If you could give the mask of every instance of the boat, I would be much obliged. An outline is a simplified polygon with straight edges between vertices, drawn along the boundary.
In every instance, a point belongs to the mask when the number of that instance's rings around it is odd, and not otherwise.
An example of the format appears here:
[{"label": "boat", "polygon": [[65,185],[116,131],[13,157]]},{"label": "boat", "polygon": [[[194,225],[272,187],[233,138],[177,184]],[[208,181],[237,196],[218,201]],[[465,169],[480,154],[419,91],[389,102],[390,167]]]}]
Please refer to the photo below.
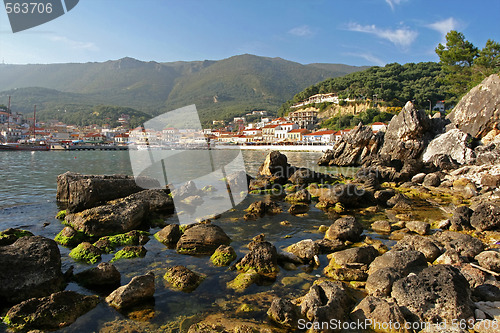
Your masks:
[{"label": "boat", "polygon": [[42,142],[41,142],[33,144],[29,143],[6,143],[0,144],[0,151],[46,151],[50,150],[50,145],[48,145]]},{"label": "boat", "polygon": [[[10,125],[10,121],[8,121],[8,126],[6,138],[4,143],[0,143],[0,151],[46,151],[50,150],[50,146],[44,141],[36,141],[36,104],[34,107],[33,133],[33,138],[29,141],[21,140],[23,141],[13,142],[14,143],[9,142],[9,134],[8,136]],[[9,95],[8,109],[10,114],[10,104],[11,100]]]}]

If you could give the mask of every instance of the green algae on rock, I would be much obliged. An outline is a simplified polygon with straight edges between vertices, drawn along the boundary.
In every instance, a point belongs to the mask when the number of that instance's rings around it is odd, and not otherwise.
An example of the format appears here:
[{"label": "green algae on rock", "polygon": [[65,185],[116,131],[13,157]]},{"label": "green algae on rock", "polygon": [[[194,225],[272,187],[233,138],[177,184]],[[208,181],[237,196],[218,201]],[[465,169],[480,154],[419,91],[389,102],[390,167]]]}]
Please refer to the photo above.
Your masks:
[{"label": "green algae on rock", "polygon": [[176,265],[168,269],[163,278],[175,288],[180,290],[184,292],[191,292],[196,289],[205,277],[192,271],[185,267],[180,265]]},{"label": "green algae on rock", "polygon": [[133,258],[144,257],[146,254],[147,250],[142,246],[125,246],[124,248],[115,253],[115,254],[111,262],[113,262],[120,259],[129,259]]},{"label": "green algae on rock", "polygon": [[227,246],[221,245],[216,250],[212,256],[211,255],[210,260],[214,266],[227,266],[233,261],[237,258],[236,252],[235,251],[231,246]]},{"label": "green algae on rock", "polygon": [[60,220],[64,220],[67,214],[67,210],[62,210],[58,212],[55,216],[55,218]]},{"label": "green algae on rock", "polygon": [[69,253],[69,256],[75,260],[85,262],[90,264],[94,264],[101,260],[101,252],[98,248],[91,244],[87,242],[82,242]]},{"label": "green algae on rock", "polygon": [[69,247],[75,246],[82,242],[87,238],[84,233],[75,230],[71,227],[70,226],[66,226],[58,233],[54,239],[58,244]]},{"label": "green algae on rock", "polygon": [[127,233],[101,237],[94,245],[104,252],[109,253],[113,252],[116,248],[120,246],[135,245],[141,245],[146,244],[149,240],[149,233],[144,231],[134,230]]},{"label": "green algae on rock", "polygon": [[26,230],[13,228],[10,228],[0,232],[0,246],[7,245],[9,245],[13,243],[18,239],[22,237],[29,236],[34,236],[31,232]]}]

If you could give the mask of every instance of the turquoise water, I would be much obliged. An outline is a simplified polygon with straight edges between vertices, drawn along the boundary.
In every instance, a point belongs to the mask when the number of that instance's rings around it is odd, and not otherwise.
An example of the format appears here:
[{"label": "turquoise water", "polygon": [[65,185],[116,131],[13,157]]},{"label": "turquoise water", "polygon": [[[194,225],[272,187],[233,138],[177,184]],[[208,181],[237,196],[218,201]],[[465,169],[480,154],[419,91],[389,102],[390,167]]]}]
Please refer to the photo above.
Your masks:
[{"label": "turquoise water", "polygon": [[[0,152],[0,231],[10,227],[27,229],[37,235],[53,238],[64,227],[54,217],[59,209],[56,202],[56,175],[69,171],[87,174],[132,174],[128,151],[80,151],[76,152],[60,151],[38,152],[19,152]],[[152,237],[145,246],[148,251],[145,258],[119,261],[115,263],[122,276],[122,284],[128,283],[132,277],[153,270],[156,275],[156,288],[154,310],[152,317],[148,321],[153,327],[161,327],[184,316],[213,311],[220,311],[218,304],[241,296],[226,288],[226,284],[236,276],[236,272],[232,272],[223,267],[215,267],[210,264],[208,257],[196,257],[176,254],[175,250],[168,249]],[[311,210],[306,217],[296,217],[287,213],[288,203],[279,202],[284,212],[273,217],[268,216],[255,221],[243,221],[244,210],[254,200],[263,200],[265,196],[249,196],[232,211],[223,213],[221,218],[215,221],[233,240],[232,245],[240,258],[248,251],[246,247],[251,238],[261,233],[266,233],[266,239],[281,249],[303,239],[318,239],[324,236],[316,231],[318,226],[332,222],[325,213],[311,206]],[[327,263],[326,257],[321,256],[321,268],[311,271],[304,271],[305,267],[301,267],[298,271],[286,271],[282,269],[275,283],[265,286],[252,286],[243,294],[248,295],[263,292],[270,292],[274,295],[303,295],[302,285],[307,284],[318,275],[322,274],[322,269]],[[162,278],[167,266],[181,264],[207,276],[199,288],[189,294],[173,290],[166,286]],[[106,323],[126,318],[124,314],[119,313],[102,302],[94,310],[83,316],[74,324],[59,331],[62,332],[98,332]],[[292,165],[312,168],[318,171],[351,174],[355,169],[336,169],[315,166],[321,152],[285,152]],[[246,169],[249,174],[255,175],[268,151],[243,151]],[[73,265],[75,273],[90,267],[73,261],[68,255],[70,249],[60,246],[64,272]],[[93,293],[72,283],[66,288],[88,294]],[[279,222],[287,219],[292,226],[282,226]],[[285,282],[299,275],[296,284]],[[173,215],[166,223],[175,223],[177,218]],[[103,261],[109,261],[113,255],[103,255]],[[151,234],[156,233],[158,229],[151,229]],[[267,309],[263,309],[262,320]]]}]

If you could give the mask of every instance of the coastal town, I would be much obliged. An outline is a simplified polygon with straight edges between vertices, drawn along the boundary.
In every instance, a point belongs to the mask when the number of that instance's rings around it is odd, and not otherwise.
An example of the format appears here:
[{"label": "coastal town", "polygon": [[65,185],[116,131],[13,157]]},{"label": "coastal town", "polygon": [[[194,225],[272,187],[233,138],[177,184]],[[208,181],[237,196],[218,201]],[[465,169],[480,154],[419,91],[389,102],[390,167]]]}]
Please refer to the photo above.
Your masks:
[{"label": "coastal town", "polygon": [[[214,145],[332,145],[351,129],[335,130],[321,128],[317,110],[313,107],[304,108],[293,111],[294,109],[319,100],[329,100],[333,97],[319,95],[291,108],[292,112],[284,117],[273,117],[265,110],[260,110],[249,112],[245,116],[235,117],[230,121],[214,120],[211,128],[200,129],[167,127],[157,130],[141,127],[132,129],[129,124],[130,116],[122,113],[118,119],[119,127],[93,125],[81,127],[56,121],[36,121],[36,117],[29,117],[6,108],[0,109],[0,134],[3,142],[18,143],[41,143],[49,146],[53,149],[76,149],[84,147],[121,147],[132,145],[139,147],[148,146],[160,148],[166,148],[174,146],[182,146],[195,147],[209,144]],[[382,122],[375,122],[370,125],[373,132],[385,131],[387,125]],[[257,121],[247,121],[247,117]],[[338,99],[331,102],[338,103]]]}]

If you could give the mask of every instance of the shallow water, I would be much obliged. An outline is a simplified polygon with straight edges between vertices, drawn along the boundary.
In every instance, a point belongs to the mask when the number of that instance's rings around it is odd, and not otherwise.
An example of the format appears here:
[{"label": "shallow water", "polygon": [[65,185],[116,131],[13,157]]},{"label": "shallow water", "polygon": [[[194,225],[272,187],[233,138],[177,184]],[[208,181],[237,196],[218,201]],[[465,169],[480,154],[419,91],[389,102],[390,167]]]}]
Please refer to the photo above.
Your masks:
[{"label": "shallow water", "polygon": [[[69,171],[87,174],[132,174],[128,153],[124,151],[52,151],[48,152],[0,152],[0,231],[9,228],[21,228],[52,239],[64,227],[54,217],[59,210],[55,201],[57,175]],[[156,276],[156,286],[154,310],[149,321],[154,328],[162,327],[180,316],[188,316],[218,308],[221,303],[242,297],[226,287],[226,283],[235,278],[238,273],[229,271],[224,267],[215,267],[210,264],[207,256],[197,257],[177,254],[174,250],[168,249],[152,237],[145,246],[148,251],[144,259],[119,260],[114,264],[122,274],[122,284],[128,283],[132,277],[153,270]],[[241,258],[247,251],[246,244],[256,235],[265,233],[266,239],[280,249],[307,238],[315,240],[324,237],[317,230],[318,226],[332,224],[326,213],[312,206],[306,217],[293,216],[287,213],[289,204],[279,201],[284,213],[251,221],[243,221],[244,210],[250,203],[268,197],[250,195],[232,211],[224,212],[221,218],[214,221],[231,237],[233,247]],[[308,272],[304,266],[295,271],[281,270],[275,283],[265,286],[253,285],[245,291],[243,296],[272,290],[273,295],[301,296],[327,264],[326,256],[320,256],[321,267]],[[181,264],[207,277],[195,291],[187,294],[167,288],[162,277],[169,265]],[[108,322],[126,317],[102,302],[95,309],[80,318],[72,325],[59,331],[64,332],[97,332]],[[322,153],[316,152],[285,152],[290,164],[323,172],[342,173],[350,177],[357,169],[317,167],[316,162]],[[243,151],[246,171],[255,176],[268,151]],[[75,273],[91,267],[74,261],[68,257],[69,249],[61,246],[63,271],[74,265]],[[356,215],[365,224],[385,217],[384,212],[373,215]],[[67,289],[89,294],[93,293],[71,282]],[[380,235],[366,231],[374,238],[382,239],[389,247],[393,242]],[[176,217],[172,215],[166,223],[176,223]],[[282,226],[279,222],[288,220],[291,226]],[[103,255],[103,261],[109,261],[113,255]],[[151,236],[160,229],[154,228],[150,230]],[[263,311],[260,316],[266,317]]]}]

